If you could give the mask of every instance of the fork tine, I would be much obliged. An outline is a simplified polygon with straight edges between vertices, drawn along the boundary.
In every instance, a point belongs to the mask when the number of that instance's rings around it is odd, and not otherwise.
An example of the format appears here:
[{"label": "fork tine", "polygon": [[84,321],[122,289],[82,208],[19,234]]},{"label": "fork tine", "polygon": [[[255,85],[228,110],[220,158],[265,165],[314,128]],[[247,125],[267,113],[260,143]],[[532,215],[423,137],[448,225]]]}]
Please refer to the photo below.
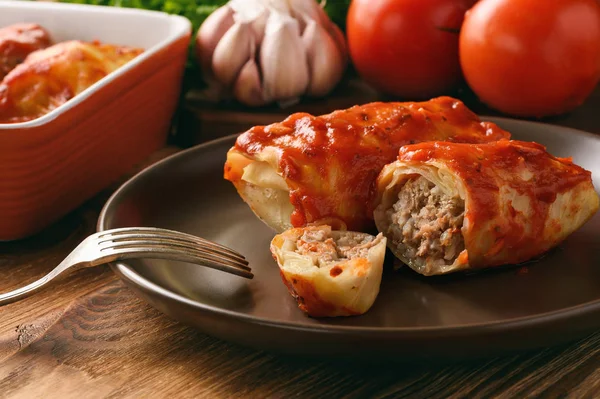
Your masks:
[{"label": "fork tine", "polygon": [[99,233],[98,238],[104,238],[128,234],[144,234],[159,235],[163,237],[167,237],[179,239],[187,239],[196,242],[200,242],[217,247],[222,250],[233,255],[243,258],[242,255],[228,247],[218,243],[195,236],[190,234],[172,230],[152,227],[128,227],[124,228],[119,228],[106,232]]},{"label": "fork tine", "polygon": [[241,254],[232,255],[231,253],[222,251],[204,243],[184,240],[168,239],[154,235],[142,235],[135,234],[131,235],[122,235],[118,238],[97,240],[102,249],[114,246],[118,243],[136,243],[143,246],[146,243],[167,244],[184,248],[199,249],[215,255],[219,255],[227,259],[233,259],[241,263],[248,264],[248,261]]},{"label": "fork tine", "polygon": [[117,239],[105,242],[101,246],[101,252],[111,248],[123,248],[135,246],[137,247],[152,246],[170,247],[174,249],[197,251],[216,260],[229,262],[240,265],[249,270],[248,261],[242,257],[234,257],[228,254],[224,254],[213,250],[213,248],[205,246],[201,244],[175,241],[171,240],[159,239],[155,237],[149,237],[151,238],[134,239]]},{"label": "fork tine", "polygon": [[225,257],[202,249],[198,247],[167,243],[158,241],[144,240],[134,241],[122,241],[101,249],[103,251],[108,251],[131,248],[145,248],[161,250],[167,250],[180,253],[191,253],[202,258],[240,268],[248,271],[252,270],[247,266],[248,262],[245,260],[241,261],[237,259]]},{"label": "fork tine", "polygon": [[151,239],[158,239],[175,243],[187,243],[204,246],[214,252],[222,254],[226,256],[234,257],[243,261],[245,257],[234,250],[201,238],[192,236],[186,236],[166,235],[146,232],[142,233],[129,232],[129,233],[116,234],[114,238],[109,235],[102,235],[98,236],[98,242],[101,244],[107,242],[113,242],[144,238]]},{"label": "fork tine", "polygon": [[159,235],[163,237],[170,237],[180,239],[188,239],[194,241],[198,241],[218,247],[223,250],[234,254],[238,254],[237,252],[226,246],[200,237],[178,231],[152,227],[130,227],[126,228],[119,228],[104,232],[100,232],[98,235],[99,238],[130,234],[146,234]]},{"label": "fork tine", "polygon": [[171,247],[167,246],[163,247],[154,246],[150,247],[145,246],[143,247],[129,247],[112,249],[106,256],[115,256],[119,259],[135,258],[139,257],[150,258],[160,258],[172,259],[199,264],[250,279],[254,277],[253,273],[248,269],[244,268],[239,265],[230,265],[208,259],[203,254],[195,253],[192,251],[183,251],[175,250]]}]

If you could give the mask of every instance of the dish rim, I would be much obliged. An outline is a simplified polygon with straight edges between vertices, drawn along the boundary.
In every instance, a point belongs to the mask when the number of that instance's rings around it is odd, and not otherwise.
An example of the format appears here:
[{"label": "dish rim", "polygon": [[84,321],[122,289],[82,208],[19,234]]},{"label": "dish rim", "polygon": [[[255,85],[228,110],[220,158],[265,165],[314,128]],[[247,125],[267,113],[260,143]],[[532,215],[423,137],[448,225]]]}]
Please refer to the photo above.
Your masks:
[{"label": "dish rim", "polygon": [[0,2],[0,9],[46,9],[51,10],[68,9],[90,14],[99,13],[116,13],[129,14],[133,17],[147,15],[155,16],[170,21],[173,30],[161,40],[127,63],[104,77],[55,109],[39,117],[29,121],[14,123],[0,123],[0,134],[7,130],[29,129],[38,127],[50,123],[60,115],[75,107],[101,89],[146,61],[175,41],[191,33],[191,23],[187,18],[158,11],[84,4],[49,3],[12,1]]},{"label": "dish rim", "polygon": [[[469,335],[484,331],[510,331],[519,330],[527,327],[551,324],[567,320],[575,317],[600,311],[600,298],[595,300],[557,310],[526,316],[487,322],[463,324],[452,326],[388,327],[376,327],[311,324],[281,320],[275,320],[246,314],[202,303],[169,290],[154,283],[139,274],[123,261],[111,263],[111,267],[116,274],[126,282],[142,289],[148,290],[171,301],[179,302],[183,304],[218,317],[225,317],[247,323],[300,331],[323,333],[354,334],[396,335],[407,334],[413,336],[420,333],[427,334],[441,333],[459,335]],[[106,219],[109,210],[121,195],[138,179],[158,168],[185,157],[196,151],[201,151],[206,148],[234,140],[240,134],[234,134],[196,145],[169,156],[147,167],[133,176],[120,186],[107,200],[100,213],[97,225],[97,232],[107,230]],[[586,136],[600,142],[600,137],[593,133],[564,126],[497,116],[479,116],[482,121],[490,121],[495,123],[505,121],[512,123],[543,126],[564,129],[574,134]]]}]

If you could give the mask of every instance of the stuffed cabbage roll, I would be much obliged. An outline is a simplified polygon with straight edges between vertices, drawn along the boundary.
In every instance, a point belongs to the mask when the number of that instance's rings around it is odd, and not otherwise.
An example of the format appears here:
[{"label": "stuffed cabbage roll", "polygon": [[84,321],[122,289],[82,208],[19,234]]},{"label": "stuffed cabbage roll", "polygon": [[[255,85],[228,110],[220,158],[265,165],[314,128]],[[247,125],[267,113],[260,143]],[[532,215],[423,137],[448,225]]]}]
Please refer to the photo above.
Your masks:
[{"label": "stuffed cabbage roll", "polygon": [[441,97],[426,102],[404,103],[374,103],[358,106],[317,117],[304,113],[293,114],[281,123],[255,127],[239,136],[234,147],[228,152],[224,176],[234,184],[240,196],[265,223],[280,232],[290,228],[314,224],[329,224],[335,228],[362,231],[374,227],[371,206],[376,178],[383,166],[396,158],[399,148],[405,144],[436,140],[473,143],[487,142],[509,138],[510,134],[492,123],[482,122],[461,101],[448,97]]},{"label": "stuffed cabbage roll", "polygon": [[545,147],[536,143],[504,140],[492,143],[474,145],[453,143],[433,142],[404,146],[399,152],[398,160],[384,167],[378,179],[378,194],[374,216],[377,227],[388,239],[387,245],[399,259],[416,271],[424,275],[434,275],[469,269],[475,269],[527,261],[554,247],[593,216],[599,205],[599,198],[592,184],[591,173],[576,165],[569,159],[555,157],[546,152]]},{"label": "stuffed cabbage roll", "polygon": [[107,75],[142,53],[141,49],[103,44],[96,42],[68,41],[59,43],[42,50],[31,53],[24,62],[12,70],[0,84],[0,123],[13,123],[22,122],[38,118],[58,107],[86,89]]},{"label": "stuffed cabbage roll", "polygon": [[271,251],[279,266],[282,278],[290,293],[296,300],[300,309],[314,317],[324,317],[347,316],[363,314],[372,306],[379,292],[386,249],[386,238],[380,234],[376,237],[363,233],[344,231],[332,231],[331,227],[322,225],[299,228],[294,228],[274,237],[271,244]]},{"label": "stuffed cabbage roll", "polygon": [[23,62],[29,54],[37,50],[42,49],[50,45],[51,41],[50,37],[47,31],[37,24],[22,23],[8,26],[0,29],[0,81],[14,68],[19,64]]}]

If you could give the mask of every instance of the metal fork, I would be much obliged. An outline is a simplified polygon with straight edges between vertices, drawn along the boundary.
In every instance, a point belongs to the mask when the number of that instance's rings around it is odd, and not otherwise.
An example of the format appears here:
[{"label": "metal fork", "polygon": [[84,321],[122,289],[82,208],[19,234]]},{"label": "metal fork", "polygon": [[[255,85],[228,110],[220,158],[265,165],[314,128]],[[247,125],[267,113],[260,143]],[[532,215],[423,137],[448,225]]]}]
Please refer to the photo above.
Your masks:
[{"label": "metal fork", "polygon": [[0,306],[22,299],[36,293],[63,273],[86,267],[91,267],[123,259],[140,258],[168,259],[188,262],[204,266],[251,279],[253,275],[244,256],[231,249],[219,244],[186,233],[158,228],[136,227],[107,230],[93,234],[80,243],[58,266],[45,276],[21,288],[0,295]]}]

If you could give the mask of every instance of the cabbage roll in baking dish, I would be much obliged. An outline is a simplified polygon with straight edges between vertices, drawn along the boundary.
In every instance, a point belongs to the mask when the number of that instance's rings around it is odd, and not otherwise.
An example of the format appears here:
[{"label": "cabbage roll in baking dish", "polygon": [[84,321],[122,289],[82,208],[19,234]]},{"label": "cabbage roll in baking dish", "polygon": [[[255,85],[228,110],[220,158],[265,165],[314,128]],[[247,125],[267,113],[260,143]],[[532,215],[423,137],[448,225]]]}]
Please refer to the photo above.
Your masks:
[{"label": "cabbage roll in baking dish", "polygon": [[8,26],[0,29],[0,81],[14,68],[19,64],[23,62],[29,54],[35,51],[49,46],[51,42],[48,32],[38,25],[29,23],[21,23]]},{"label": "cabbage roll in baking dish", "polygon": [[524,262],[545,252],[559,243],[593,216],[599,205],[599,198],[592,184],[591,173],[572,163],[570,159],[556,158],[549,154],[541,144],[505,140],[492,143],[474,145],[453,143],[431,142],[404,146],[399,152],[398,160],[384,167],[377,181],[378,193],[374,217],[378,230],[388,238],[387,245],[399,259],[416,271],[424,275],[434,275],[469,269],[473,269]]},{"label": "cabbage roll in baking dish", "polygon": [[67,41],[31,53],[24,62],[12,70],[0,84],[0,123],[13,123],[22,122],[38,118],[58,107],[86,89],[107,75],[142,53],[142,49],[102,44],[97,42]]},{"label": "cabbage roll in baking dish", "polygon": [[281,276],[290,293],[296,300],[300,309],[314,317],[328,317],[357,315],[365,313],[373,304],[379,292],[386,249],[386,238],[380,234],[376,237],[365,233],[342,231],[332,231],[331,227],[323,225],[291,229],[274,237],[271,244],[271,251],[279,266]]},{"label": "cabbage roll in baking dish", "polygon": [[239,194],[259,218],[278,232],[291,228],[313,224],[328,224],[339,230],[363,230],[374,227],[371,208],[376,178],[384,165],[395,160],[400,146],[411,143],[436,140],[475,143],[487,142],[509,138],[510,134],[492,123],[482,122],[461,101],[448,97],[440,97],[426,102],[406,103],[374,103],[358,106],[317,117],[304,113],[293,114],[281,123],[255,127],[240,135],[227,155],[223,176],[234,184]]}]

